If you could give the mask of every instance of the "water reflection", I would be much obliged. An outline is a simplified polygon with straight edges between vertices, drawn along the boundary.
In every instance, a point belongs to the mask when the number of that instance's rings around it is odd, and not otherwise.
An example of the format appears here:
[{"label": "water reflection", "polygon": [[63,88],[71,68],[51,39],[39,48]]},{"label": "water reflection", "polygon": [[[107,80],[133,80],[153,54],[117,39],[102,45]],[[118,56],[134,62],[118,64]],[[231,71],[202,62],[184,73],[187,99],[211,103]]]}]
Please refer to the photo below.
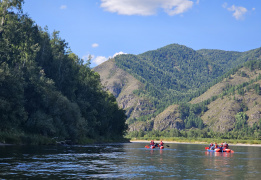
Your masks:
[{"label": "water reflection", "polygon": [[101,179],[154,179],[158,178],[165,179],[209,179],[210,177],[214,179],[237,179],[250,179],[248,178],[257,179],[261,174],[261,169],[260,165],[261,159],[261,153],[260,148],[246,147],[233,147],[236,153],[224,153],[208,152],[204,150],[204,145],[178,144],[169,144],[169,147],[164,149],[150,149],[144,148],[145,143],[129,143],[125,144],[107,144],[84,146],[70,146],[66,147],[60,146],[22,146],[0,147],[0,177],[4,179],[26,179],[30,178],[37,179],[45,178],[52,179],[84,179],[88,178]]},{"label": "water reflection", "polygon": [[217,156],[222,157],[220,156],[225,157],[233,157],[233,153],[219,152],[213,152],[205,151],[205,155],[208,156]]},{"label": "water reflection", "polygon": [[209,159],[207,165],[209,166],[206,169],[209,175],[217,177],[224,177],[225,179],[232,176],[233,174],[233,168],[231,168],[233,165],[233,153],[211,152],[206,151],[205,154]]}]

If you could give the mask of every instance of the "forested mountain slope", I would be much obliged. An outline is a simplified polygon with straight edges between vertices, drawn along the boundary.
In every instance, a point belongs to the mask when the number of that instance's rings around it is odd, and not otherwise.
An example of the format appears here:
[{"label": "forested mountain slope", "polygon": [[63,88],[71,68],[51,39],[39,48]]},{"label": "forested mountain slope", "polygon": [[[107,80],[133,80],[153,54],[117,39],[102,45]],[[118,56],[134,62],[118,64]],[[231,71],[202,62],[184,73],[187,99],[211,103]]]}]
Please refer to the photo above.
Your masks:
[{"label": "forested mountain slope", "polygon": [[245,123],[252,127],[255,123],[258,124],[260,123],[261,113],[261,104],[260,106],[261,99],[260,92],[261,76],[261,72],[260,65],[255,66],[255,68],[251,67],[250,63],[257,62],[260,64],[259,60],[248,63],[233,74],[219,83],[212,87],[202,95],[192,100],[190,103],[195,104],[202,103],[206,103],[208,110],[201,114],[203,122],[216,131],[224,132],[232,130],[235,126],[236,118],[237,113],[244,113],[247,118]]},{"label": "forested mountain slope", "polygon": [[[225,93],[228,88],[239,86],[258,77],[259,70],[259,65],[256,65],[260,60],[261,49],[259,48],[245,52],[240,52],[216,50],[207,50],[207,49],[195,51],[190,48],[176,44],[172,44],[153,51],[149,51],[139,55],[122,55],[118,56],[108,61],[115,63],[113,67],[123,70],[134,77],[136,82],[143,83],[144,87],[136,89],[133,92],[136,98],[143,98],[152,103],[147,103],[140,109],[153,110],[149,113],[146,113],[142,116],[134,118],[130,116],[128,120],[130,131],[153,131],[157,130],[162,131],[174,129],[185,129],[196,128],[203,129],[207,128],[216,131],[225,132],[233,130],[236,120],[236,114],[243,112],[244,106],[238,96],[225,98]],[[250,126],[258,122],[258,115],[259,110],[253,110],[254,107],[250,106],[252,110],[244,111],[251,117],[257,117],[247,122]],[[109,75],[105,76],[100,73],[103,85],[106,79],[110,79]],[[227,100],[233,98],[238,100],[231,102]],[[103,71],[114,72],[110,68]],[[249,64],[242,66],[244,62],[251,62]],[[125,93],[124,88],[118,94]],[[218,107],[226,109],[218,111]],[[222,100],[217,97],[224,95]],[[216,114],[211,111],[216,109]],[[259,84],[257,80],[255,87]],[[249,90],[253,87],[249,85]],[[99,69],[99,66],[93,70]],[[258,97],[254,97],[253,99],[258,99]],[[259,96],[252,94],[251,96]]]},{"label": "forested mountain slope", "polygon": [[222,71],[227,71],[233,68],[235,68],[239,65],[243,64],[243,63],[251,60],[255,60],[260,58],[261,56],[261,48],[256,48],[258,49],[251,50],[244,52],[229,51],[219,50],[203,49],[196,51],[201,54],[209,61],[215,64],[217,64],[224,70]]},{"label": "forested mountain slope", "polygon": [[139,55],[126,55],[116,56],[115,59],[116,65],[120,68],[128,72],[140,81],[145,84],[146,95],[155,100],[157,104],[178,102],[183,99],[188,99],[193,96],[196,91],[205,86],[218,76],[222,75],[223,71],[219,66],[209,62],[200,54],[190,48],[176,44],[172,44],[153,51],[149,51]]},{"label": "forested mountain slope", "polygon": [[120,107],[126,110],[126,114],[127,114],[129,120],[141,117],[147,114],[152,114],[155,110],[151,104],[149,102],[146,97],[136,96],[135,92],[140,90],[144,90],[144,84],[139,81],[131,75],[125,71],[117,67],[115,63],[114,59],[111,59],[94,68],[94,70],[100,74],[101,80],[105,87],[107,91],[108,89],[117,99],[117,101]]}]

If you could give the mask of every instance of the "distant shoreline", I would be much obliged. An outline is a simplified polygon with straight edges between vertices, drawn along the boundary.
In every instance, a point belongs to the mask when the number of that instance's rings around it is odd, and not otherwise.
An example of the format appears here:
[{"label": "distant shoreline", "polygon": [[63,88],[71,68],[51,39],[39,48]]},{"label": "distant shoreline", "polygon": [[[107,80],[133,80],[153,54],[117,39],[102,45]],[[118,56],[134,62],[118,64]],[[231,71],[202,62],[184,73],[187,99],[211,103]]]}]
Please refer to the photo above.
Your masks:
[{"label": "distant shoreline", "polygon": [[[164,141],[163,139],[163,141],[166,145],[167,143],[170,144],[204,144],[208,146],[209,143],[205,142],[198,142],[200,141],[196,142],[198,141],[192,142],[187,142],[171,141]],[[240,143],[232,144],[234,143],[229,143],[229,145],[234,146],[242,146],[257,147],[261,147],[261,144],[246,144]],[[128,142],[133,143],[150,143],[150,141],[146,140],[131,140]],[[0,146],[7,146],[16,145],[14,144],[10,144],[0,143]],[[154,141],[155,143],[159,143],[161,141]]]},{"label": "distant shoreline", "polygon": [[0,146],[9,146],[14,144],[10,144],[0,143]]},{"label": "distant shoreline", "polygon": [[[166,143],[179,144],[203,144],[207,145],[210,143],[204,142],[187,142],[171,141],[163,141],[166,145]],[[229,143],[229,145],[236,146],[248,146],[257,147],[261,147],[261,144],[246,144],[240,143],[232,144],[234,143]],[[131,143],[148,143],[151,141],[145,140],[130,140]],[[154,141],[155,143],[159,143],[161,141]]]}]

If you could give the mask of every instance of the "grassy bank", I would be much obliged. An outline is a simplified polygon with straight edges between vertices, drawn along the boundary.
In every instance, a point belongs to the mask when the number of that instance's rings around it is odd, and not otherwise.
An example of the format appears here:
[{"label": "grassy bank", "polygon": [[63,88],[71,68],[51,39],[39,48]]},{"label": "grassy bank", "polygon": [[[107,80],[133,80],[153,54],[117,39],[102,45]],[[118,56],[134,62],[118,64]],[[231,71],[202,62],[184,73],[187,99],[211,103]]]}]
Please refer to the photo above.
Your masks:
[{"label": "grassy bank", "polygon": [[158,138],[160,137],[150,137],[152,138],[145,137],[147,138],[142,137],[140,138],[131,138],[131,141],[149,141],[151,140],[158,141],[162,140],[166,142],[170,142],[185,143],[205,144],[207,144],[211,143],[216,142],[219,144],[223,142],[227,142],[229,144],[246,144],[255,145],[260,144],[261,146],[261,140],[248,140],[230,139],[212,138],[193,138],[175,137],[164,137]]}]

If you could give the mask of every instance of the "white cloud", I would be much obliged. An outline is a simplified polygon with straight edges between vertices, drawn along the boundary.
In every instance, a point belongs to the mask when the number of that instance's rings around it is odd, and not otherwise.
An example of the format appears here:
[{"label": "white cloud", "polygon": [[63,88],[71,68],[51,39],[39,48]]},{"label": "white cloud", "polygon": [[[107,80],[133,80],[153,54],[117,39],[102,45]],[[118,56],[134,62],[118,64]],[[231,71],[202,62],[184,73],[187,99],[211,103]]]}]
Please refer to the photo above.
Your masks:
[{"label": "white cloud", "polygon": [[91,45],[93,46],[91,47],[95,48],[99,46],[99,44],[95,43]]},{"label": "white cloud", "polygon": [[235,12],[233,14],[233,15],[237,20],[244,19],[244,15],[247,11],[248,10],[244,7],[241,7],[233,5],[231,7],[227,8],[227,10]]},{"label": "white cloud", "polygon": [[117,56],[117,55],[126,54],[128,53],[125,53],[121,51],[122,52],[115,53],[113,56],[113,58]]},{"label": "white cloud", "polygon": [[62,5],[61,4],[60,9],[65,10],[63,9],[67,9],[67,6],[66,5]]},{"label": "white cloud", "polygon": [[96,65],[98,65],[108,60],[109,59],[104,56],[98,56],[96,57],[91,61]]},{"label": "white cloud", "polygon": [[103,56],[99,56],[95,57],[94,55],[90,55],[89,54],[82,57],[83,60],[86,61],[88,60],[90,56],[91,56],[91,62],[93,67],[98,65],[108,60],[108,59],[116,57],[117,55],[126,54],[128,54],[121,51],[116,53],[112,56],[107,57]]},{"label": "white cloud", "polygon": [[[171,16],[184,13],[186,11],[191,8],[192,8],[193,4],[193,1],[189,0],[100,0],[102,1],[101,6],[103,8],[107,11],[120,14],[123,15],[140,15],[147,16],[156,14],[158,9],[161,8],[169,15]],[[198,3],[200,1],[199,0],[196,2]]]},{"label": "white cloud", "polygon": [[252,8],[253,11],[255,11],[255,8]]}]

